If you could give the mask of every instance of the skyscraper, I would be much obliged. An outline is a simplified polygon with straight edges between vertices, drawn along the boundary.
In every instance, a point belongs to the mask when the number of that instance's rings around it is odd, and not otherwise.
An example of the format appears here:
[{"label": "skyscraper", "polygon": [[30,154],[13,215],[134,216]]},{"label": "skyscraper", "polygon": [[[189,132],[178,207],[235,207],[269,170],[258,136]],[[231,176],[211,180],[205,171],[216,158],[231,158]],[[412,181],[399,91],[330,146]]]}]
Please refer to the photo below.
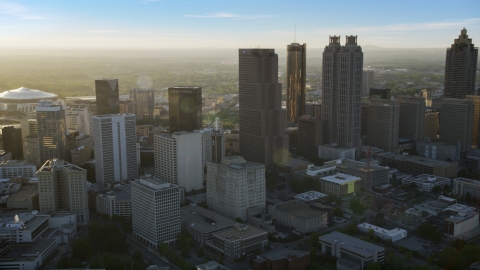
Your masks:
[{"label": "skyscraper", "polygon": [[370,146],[376,147],[389,152],[397,152],[398,148],[399,120],[399,107],[396,100],[372,99],[368,107],[367,127],[366,144]]},{"label": "skyscraper", "polygon": [[466,97],[467,100],[472,100],[474,105],[473,125],[472,130],[472,146],[476,148],[480,148],[479,126],[480,116],[480,96],[476,96],[468,95]]},{"label": "skyscraper", "polygon": [[362,48],[357,45],[357,36],[347,36],[345,46],[340,46],[340,36],[330,36],[330,41],[329,45],[325,47],[323,54],[322,78],[323,82],[322,101],[322,119],[325,123],[324,143],[335,143],[338,147],[353,148],[359,148],[361,145],[361,105],[362,87],[363,55]]},{"label": "skyscraper", "polygon": [[101,79],[99,80],[95,80],[96,100],[96,115],[113,114],[119,114],[119,92],[118,79]]},{"label": "skyscraper", "polygon": [[39,145],[39,154],[41,163],[53,158],[64,159],[66,158],[66,137],[68,132],[66,128],[65,113],[64,107],[61,105],[56,105],[51,101],[39,101],[36,111],[37,118]]},{"label": "skyscraper", "polygon": [[141,89],[135,88],[130,90],[130,98],[134,103],[136,116],[142,118],[153,118],[155,106],[155,93],[153,89]]},{"label": "skyscraper", "polygon": [[425,114],[425,137],[429,138],[432,141],[437,141],[438,139],[439,119],[439,112],[430,112]]},{"label": "skyscraper", "polygon": [[370,89],[373,88],[374,82],[374,72],[373,70],[365,69],[362,74],[362,94],[366,96],[369,96],[370,94]]},{"label": "skyscraper", "polygon": [[23,159],[23,151],[22,136],[22,132],[21,128],[16,128],[12,126],[7,126],[2,129],[3,147],[4,151],[6,152],[10,152],[12,155],[12,159],[14,160],[18,160]]},{"label": "skyscraper", "polygon": [[192,132],[197,129],[201,129],[203,125],[202,120],[202,87],[188,87],[176,86],[168,88],[169,112],[169,117],[170,133],[182,131]]},{"label": "skyscraper", "polygon": [[419,97],[413,97],[401,96],[397,99],[399,99],[400,112],[399,129],[399,137],[404,138],[411,139],[417,142],[424,140],[425,136],[425,98]]},{"label": "skyscraper", "polygon": [[275,163],[283,162],[286,159],[288,151],[288,137],[285,133],[285,110],[281,110],[281,85],[278,81],[278,56],[273,49],[239,49],[239,118],[240,154],[247,160],[264,164],[268,168],[273,167]]},{"label": "skyscraper", "polygon": [[470,150],[472,143],[472,132],[474,115],[474,104],[472,100],[446,98],[442,101],[439,118],[439,140],[446,143],[459,146],[458,147],[459,152]]},{"label": "skyscraper", "polygon": [[472,43],[472,39],[468,39],[467,30],[463,28],[458,39],[455,39],[451,47],[447,49],[445,69],[444,94],[444,98],[453,98],[464,99],[466,95],[475,95],[475,84],[478,55],[478,48],[475,48]]},{"label": "skyscraper", "polygon": [[306,44],[293,43],[287,46],[287,95],[286,112],[287,116],[286,121],[296,123],[299,117],[305,114],[305,98],[306,76]]},{"label": "skyscraper", "polygon": [[91,127],[89,111],[87,106],[81,105],[71,105],[67,107],[66,114],[66,124],[69,131],[77,131],[81,134],[91,135],[90,127]]},{"label": "skyscraper", "polygon": [[297,151],[300,155],[311,156],[318,156],[318,146],[323,144],[322,135],[322,123],[321,119],[313,117],[309,115],[304,115],[298,118],[298,140]]},{"label": "skyscraper", "polygon": [[134,114],[116,114],[114,115],[99,115],[92,117],[93,127],[94,149],[95,156],[96,178],[97,183],[104,184],[124,180],[136,178],[138,175],[138,171],[136,149],[136,134],[135,130],[136,124],[136,118]]}]

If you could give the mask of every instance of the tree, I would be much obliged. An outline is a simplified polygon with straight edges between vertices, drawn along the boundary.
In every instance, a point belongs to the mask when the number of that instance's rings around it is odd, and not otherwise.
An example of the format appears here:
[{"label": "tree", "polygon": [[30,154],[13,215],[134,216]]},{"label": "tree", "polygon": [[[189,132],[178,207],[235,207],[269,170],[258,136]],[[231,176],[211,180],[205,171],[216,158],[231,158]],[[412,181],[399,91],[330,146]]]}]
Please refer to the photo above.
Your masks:
[{"label": "tree", "polygon": [[411,261],[413,257],[413,256],[412,252],[408,251],[406,252],[405,253],[405,260],[407,261]]},{"label": "tree", "polygon": [[368,264],[367,269],[368,270],[380,270],[382,269],[381,264],[377,262],[378,263],[372,263]]},{"label": "tree", "polygon": [[204,249],[201,247],[199,247],[197,251],[198,258],[199,257],[203,257],[204,255]]},{"label": "tree", "polygon": [[234,220],[239,223],[243,223],[243,220],[239,217],[238,217]]},{"label": "tree", "polygon": [[317,249],[314,247],[313,246],[310,250],[310,258],[314,259],[315,261],[314,257],[315,259],[317,255]]},{"label": "tree", "polygon": [[339,217],[343,217],[343,212],[341,208],[339,207],[335,207],[334,210],[334,215]]},{"label": "tree", "polygon": [[85,238],[81,238],[74,241],[72,247],[72,257],[77,258],[81,261],[87,261],[92,254],[92,249],[91,244],[89,239]]},{"label": "tree", "polygon": [[356,214],[363,214],[365,210],[365,209],[364,205],[357,200],[355,199],[351,199],[350,202],[350,209]]},{"label": "tree", "polygon": [[443,189],[439,186],[436,186],[432,188],[432,193],[437,194],[439,194],[442,190]]}]

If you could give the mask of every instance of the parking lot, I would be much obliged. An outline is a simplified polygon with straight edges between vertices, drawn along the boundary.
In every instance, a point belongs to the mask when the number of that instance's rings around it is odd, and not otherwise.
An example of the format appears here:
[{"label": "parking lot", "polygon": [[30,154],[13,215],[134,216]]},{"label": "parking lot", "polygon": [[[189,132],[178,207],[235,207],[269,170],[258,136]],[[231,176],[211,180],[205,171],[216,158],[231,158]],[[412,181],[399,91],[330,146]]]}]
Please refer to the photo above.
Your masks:
[{"label": "parking lot", "polygon": [[428,256],[441,250],[445,247],[445,244],[441,243],[435,244],[433,242],[419,238],[419,237],[409,235],[408,237],[401,240],[395,242],[396,245],[405,247],[406,249],[418,252],[421,256],[428,257]]}]

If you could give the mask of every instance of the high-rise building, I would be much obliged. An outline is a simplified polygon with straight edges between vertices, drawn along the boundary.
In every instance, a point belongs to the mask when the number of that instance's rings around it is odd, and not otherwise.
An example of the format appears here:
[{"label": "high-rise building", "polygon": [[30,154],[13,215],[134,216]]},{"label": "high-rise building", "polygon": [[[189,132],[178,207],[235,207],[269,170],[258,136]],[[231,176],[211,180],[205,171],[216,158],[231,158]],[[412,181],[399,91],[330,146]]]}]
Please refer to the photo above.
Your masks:
[{"label": "high-rise building", "polygon": [[372,95],[371,94],[370,92],[373,87],[374,83],[374,70],[364,69],[362,73],[362,94],[366,96]]},{"label": "high-rise building", "polygon": [[104,184],[124,180],[133,179],[137,177],[138,173],[136,149],[136,135],[135,131],[136,123],[136,118],[134,114],[111,114],[109,115],[99,115],[92,117],[93,127],[94,149],[95,156],[96,178],[97,183]]},{"label": "high-rise building", "polygon": [[202,118],[202,87],[188,87],[176,86],[168,88],[169,123],[170,129],[170,133],[178,132],[181,131],[192,132],[197,129],[201,129],[203,127]]},{"label": "high-rise building", "polygon": [[91,135],[90,127],[91,129],[89,110],[88,112],[88,107],[81,105],[72,105],[67,107],[66,112],[66,123],[68,131],[77,131],[81,134]]},{"label": "high-rise building", "polygon": [[[323,82],[322,101],[322,119],[324,122],[324,143],[331,144],[335,144],[339,147],[352,148],[361,148],[361,105],[362,87],[363,55],[362,48],[357,45],[357,36],[347,36],[345,46],[340,46],[340,36],[330,36],[330,41],[329,45],[325,47],[323,54],[322,78]],[[360,150],[357,151],[359,156]]]},{"label": "high-rise building", "polygon": [[126,113],[130,113],[135,114],[135,102],[134,102],[131,100],[120,100],[119,103],[119,113],[123,114]]},{"label": "high-rise building", "polygon": [[265,166],[259,163],[246,161],[243,157],[237,156],[223,157],[221,164],[211,162],[207,162],[207,203],[210,210],[216,212],[233,219],[240,218],[246,221],[248,216],[247,210],[252,207],[255,207],[257,211],[265,210],[265,205],[266,201],[265,196]]},{"label": "high-rise building", "polygon": [[43,164],[42,163],[40,159],[40,155],[39,142],[38,134],[31,134],[23,138],[23,156],[25,161],[29,163],[31,163],[39,167]]},{"label": "high-rise building", "polygon": [[370,98],[374,98],[385,99],[389,100],[391,96],[391,89],[383,88],[370,88],[369,93]]},{"label": "high-rise building", "polygon": [[100,79],[95,81],[96,99],[96,115],[113,114],[119,114],[119,92],[118,79]]},{"label": "high-rise building", "polygon": [[155,104],[155,93],[154,89],[141,89],[135,88],[130,90],[130,98],[135,104],[135,113],[137,117],[144,118],[148,118],[152,119],[154,114]]},{"label": "high-rise building", "polygon": [[66,128],[65,113],[64,107],[61,105],[54,105],[52,101],[39,101],[36,111],[38,130],[40,163],[42,163],[53,158],[65,159],[66,155],[66,151],[65,147],[66,143],[66,138],[68,131]]},{"label": "high-rise building", "polygon": [[399,96],[399,103],[400,108],[399,137],[404,138],[411,139],[417,142],[424,140],[425,134],[425,99],[421,97],[413,97]]},{"label": "high-rise building", "polygon": [[171,134],[160,134],[154,136],[154,148],[155,170],[155,176],[163,180],[177,185],[189,192],[193,189],[198,190],[203,188],[203,177],[202,154],[203,150],[202,143],[202,134],[197,132],[182,132],[184,131]]},{"label": "high-rise building", "polygon": [[239,49],[239,126],[240,154],[247,160],[264,164],[268,168],[273,167],[275,163],[279,163],[283,161],[287,158],[288,148],[288,137],[285,133],[285,121],[286,117],[285,112],[281,107],[281,85],[278,81],[278,56],[273,49]]},{"label": "high-rise building", "polygon": [[51,159],[46,161],[43,165],[37,172],[39,196],[40,212],[67,213],[73,213],[77,215],[77,224],[87,224],[89,220],[88,199],[87,188],[86,184],[87,180],[87,174],[86,170],[59,159]]},{"label": "high-rise building", "polygon": [[194,131],[202,134],[202,167],[206,167],[206,162],[220,163],[222,158],[225,157],[225,138],[224,131],[220,129],[212,128],[206,128],[199,130]]},{"label": "high-rise building", "polygon": [[306,103],[305,106],[305,115],[309,115],[318,119],[321,119],[321,106],[322,106],[320,102],[315,102],[311,103]]},{"label": "high-rise building", "polygon": [[466,98],[468,100],[472,100],[474,105],[473,121],[472,134],[472,147],[479,148],[480,148],[479,126],[480,116],[480,96],[467,95]]},{"label": "high-rise building", "polygon": [[445,70],[444,93],[444,98],[451,98],[464,99],[468,95],[475,95],[475,84],[477,68],[478,54],[478,49],[472,43],[472,39],[468,39],[467,30],[463,28],[458,39],[455,39],[453,44],[447,50],[446,57]]},{"label": "high-rise building", "polygon": [[438,140],[439,120],[439,112],[430,112],[425,114],[425,137],[429,138],[432,141],[436,141]]},{"label": "high-rise building", "polygon": [[8,126],[3,128],[2,127],[3,149],[6,152],[10,152],[13,160],[18,160],[23,159],[23,151],[22,132],[21,128],[16,128],[12,126]]},{"label": "high-rise building", "polygon": [[287,72],[286,76],[287,80],[286,99],[287,97],[286,110],[286,121],[296,123],[299,117],[305,114],[305,98],[306,76],[306,44],[293,43],[287,46]]},{"label": "high-rise building", "polygon": [[22,132],[22,136],[25,137],[31,134],[38,134],[38,129],[37,120],[35,119],[24,119],[20,120]]},{"label": "high-rise building", "polygon": [[474,104],[472,100],[445,98],[444,99],[441,105],[439,120],[439,140],[453,145],[457,145],[460,152],[469,150],[471,148],[474,113]]},{"label": "high-rise building", "polygon": [[298,142],[297,149],[300,154],[312,156],[318,156],[318,152],[317,147],[323,144],[322,135],[322,121],[319,119],[308,115],[304,115],[298,118]]},{"label": "high-rise building", "polygon": [[376,147],[389,152],[395,152],[398,150],[399,118],[399,107],[396,100],[371,99],[368,110],[367,125],[366,144],[370,146]]},{"label": "high-rise building", "polygon": [[180,190],[177,185],[155,178],[142,177],[138,180],[131,183],[132,227],[134,237],[144,243],[156,249],[162,243],[166,243],[175,242],[180,233],[181,228],[180,213]]}]

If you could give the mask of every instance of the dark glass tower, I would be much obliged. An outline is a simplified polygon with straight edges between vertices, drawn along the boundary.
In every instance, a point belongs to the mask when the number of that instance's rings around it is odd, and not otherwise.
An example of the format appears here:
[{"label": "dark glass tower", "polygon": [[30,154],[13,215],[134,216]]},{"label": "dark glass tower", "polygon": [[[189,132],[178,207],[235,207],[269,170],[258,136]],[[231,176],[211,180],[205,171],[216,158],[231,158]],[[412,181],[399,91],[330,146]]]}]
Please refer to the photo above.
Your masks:
[{"label": "dark glass tower", "polygon": [[10,152],[12,155],[12,159],[14,160],[18,160],[23,159],[23,154],[22,133],[21,128],[16,128],[12,126],[7,126],[9,127],[4,127],[2,130],[3,144],[3,148],[5,152]]},{"label": "dark glass tower", "polygon": [[287,88],[286,119],[287,122],[297,122],[299,117],[305,114],[305,97],[306,75],[306,44],[293,43],[287,46]]},{"label": "dark glass tower", "polygon": [[273,49],[239,49],[239,126],[240,148],[240,155],[249,161],[261,163],[265,164],[266,168],[272,168],[277,163],[283,162],[288,157],[288,137],[285,133],[285,122],[286,116],[285,111],[281,107],[281,85],[278,81],[278,56]]},{"label": "dark glass tower", "polygon": [[96,100],[96,105],[97,115],[112,114],[119,114],[119,94],[118,79],[101,79],[99,80],[95,80]]},{"label": "dark glass tower", "polygon": [[36,110],[38,130],[40,163],[42,163],[53,158],[64,159],[66,158],[66,137],[67,131],[66,127],[65,112],[63,106],[54,104],[50,101],[40,101]]},{"label": "dark glass tower", "polygon": [[202,91],[201,87],[188,87],[176,86],[168,88],[169,110],[169,117],[170,133],[181,131],[193,132],[194,130],[201,129],[203,125],[202,122]]},{"label": "dark glass tower", "polygon": [[475,95],[475,84],[478,55],[478,48],[475,48],[472,43],[472,39],[468,39],[467,31],[464,27],[458,39],[455,39],[451,47],[447,49],[446,58],[445,71],[444,94],[444,98],[450,98],[465,99],[466,95]]}]

